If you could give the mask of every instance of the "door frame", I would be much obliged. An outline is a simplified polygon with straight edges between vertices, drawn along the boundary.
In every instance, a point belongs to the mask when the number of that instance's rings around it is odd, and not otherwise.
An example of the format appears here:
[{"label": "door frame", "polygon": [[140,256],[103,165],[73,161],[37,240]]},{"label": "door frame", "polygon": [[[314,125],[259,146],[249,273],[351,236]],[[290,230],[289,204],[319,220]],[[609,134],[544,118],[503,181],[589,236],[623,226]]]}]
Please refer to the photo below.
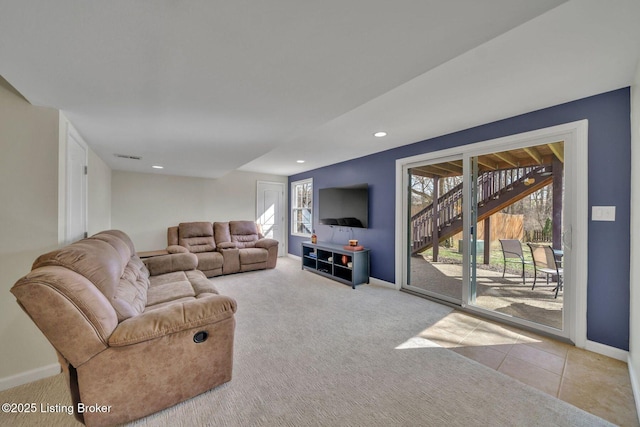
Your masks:
[{"label": "door frame", "polygon": [[[64,115],[60,112],[59,119],[59,157],[58,178],[59,182],[58,209],[59,218],[58,223],[58,241],[60,245],[72,243],[69,234],[69,226],[71,214],[71,199],[69,196],[71,189],[71,177],[69,165],[70,163],[70,152],[69,145],[72,138],[84,151],[84,166],[88,169],[88,157],[89,149],[87,144],[77,131]],[[88,213],[88,172],[86,168],[83,177],[83,208],[83,215],[84,229],[85,235],[88,231],[89,224]]]},{"label": "door frame", "polygon": [[[396,160],[396,250],[395,275],[396,289],[400,289],[406,280],[408,248],[407,199],[408,195],[407,168],[417,163],[450,156],[462,156],[466,163],[471,156],[490,151],[503,151],[523,145],[539,145],[552,142],[564,141],[565,157],[570,161],[565,164],[565,185],[573,190],[565,194],[564,211],[566,230],[563,236],[563,243],[570,248],[569,254],[563,260],[565,274],[568,281],[564,291],[565,306],[563,336],[571,341],[578,347],[584,348],[587,343],[586,317],[587,311],[587,268],[578,269],[579,260],[584,266],[588,255],[588,120],[582,120],[564,124],[433,152],[413,156]],[[539,325],[534,325],[535,329],[558,336],[557,330]],[[509,318],[510,322],[531,328],[531,323],[515,318]],[[470,205],[463,200],[463,216],[470,218]],[[465,220],[463,234],[469,236],[469,223]],[[463,253],[468,254],[468,241],[463,238]],[[464,267],[463,285],[469,283],[468,273]],[[465,306],[469,311],[481,311],[475,307]],[[466,300],[465,293],[467,286],[463,286],[463,305]]]},{"label": "door frame", "polygon": [[279,257],[283,256],[287,253],[286,248],[286,218],[287,212],[285,204],[285,183],[273,181],[266,181],[258,180],[256,186],[256,222],[261,214],[259,207],[259,201],[262,185],[273,185],[279,187],[281,195],[279,208],[281,213],[281,218],[277,220],[280,228],[283,241],[280,241],[278,252]]}]

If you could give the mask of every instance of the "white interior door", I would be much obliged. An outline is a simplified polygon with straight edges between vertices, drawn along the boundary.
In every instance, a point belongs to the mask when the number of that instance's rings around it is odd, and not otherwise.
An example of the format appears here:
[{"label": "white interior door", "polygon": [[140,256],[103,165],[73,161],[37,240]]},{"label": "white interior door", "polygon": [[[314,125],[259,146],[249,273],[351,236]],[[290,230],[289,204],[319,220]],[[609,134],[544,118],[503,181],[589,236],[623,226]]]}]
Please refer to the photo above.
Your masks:
[{"label": "white interior door", "polygon": [[77,135],[72,132],[67,132],[66,187],[66,217],[65,238],[67,244],[81,239],[86,236],[87,228],[87,148]]},{"label": "white interior door", "polygon": [[285,252],[285,232],[284,183],[258,181],[257,186],[257,223],[261,226],[264,236],[279,241],[278,252],[278,256],[284,256]]}]

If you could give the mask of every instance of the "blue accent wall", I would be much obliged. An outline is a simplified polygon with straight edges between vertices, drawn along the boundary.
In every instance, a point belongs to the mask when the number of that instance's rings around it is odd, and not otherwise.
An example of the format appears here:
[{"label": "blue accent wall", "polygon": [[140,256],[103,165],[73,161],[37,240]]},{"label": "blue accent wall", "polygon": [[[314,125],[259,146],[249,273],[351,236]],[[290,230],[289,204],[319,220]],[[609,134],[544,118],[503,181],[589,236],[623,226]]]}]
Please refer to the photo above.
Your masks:
[{"label": "blue accent wall", "polygon": [[[587,339],[624,350],[629,350],[630,225],[631,130],[630,121],[630,87],[609,92],[480,126],[288,177],[290,182],[313,177],[314,197],[316,201],[319,188],[369,183],[369,229],[339,229],[317,224],[317,210],[314,205],[314,225],[319,240],[342,243],[351,238],[356,238],[365,246],[371,248],[371,276],[389,282],[395,282],[395,164],[397,159],[530,131],[584,119],[588,119],[588,206],[616,206],[616,222],[592,222],[589,211],[588,236],[588,258],[582,267],[588,269],[587,320]],[[289,253],[301,256],[301,242],[306,239],[294,236],[289,232]]]}]

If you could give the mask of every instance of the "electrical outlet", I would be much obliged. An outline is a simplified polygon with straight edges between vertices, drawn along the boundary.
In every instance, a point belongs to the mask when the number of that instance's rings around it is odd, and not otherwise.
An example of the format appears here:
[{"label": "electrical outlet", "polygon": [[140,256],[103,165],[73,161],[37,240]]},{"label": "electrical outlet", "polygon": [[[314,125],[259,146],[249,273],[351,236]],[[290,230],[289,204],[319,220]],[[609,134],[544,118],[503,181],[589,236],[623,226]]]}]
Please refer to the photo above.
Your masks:
[{"label": "electrical outlet", "polygon": [[615,221],[615,214],[616,206],[592,206],[592,221]]}]

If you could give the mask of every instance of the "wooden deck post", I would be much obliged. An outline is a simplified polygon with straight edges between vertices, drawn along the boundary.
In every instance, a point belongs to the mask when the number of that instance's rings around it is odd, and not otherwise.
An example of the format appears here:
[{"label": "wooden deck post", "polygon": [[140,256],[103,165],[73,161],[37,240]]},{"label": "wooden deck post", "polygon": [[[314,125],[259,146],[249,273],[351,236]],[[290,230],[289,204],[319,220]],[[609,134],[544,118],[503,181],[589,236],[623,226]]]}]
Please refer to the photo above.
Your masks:
[{"label": "wooden deck post", "polygon": [[553,179],[552,190],[553,207],[552,205],[552,247],[555,249],[562,249],[562,220],[563,198],[563,164],[555,155],[552,162]]},{"label": "wooden deck post", "polygon": [[491,216],[484,219],[484,264],[487,265],[490,263],[490,239],[491,233],[490,222]]},{"label": "wooden deck post", "polygon": [[440,216],[438,198],[439,200],[439,179],[436,175],[433,179],[433,200],[432,204],[433,208],[433,219],[432,240],[432,244],[433,262],[438,262],[439,237],[439,230],[438,226]]}]

